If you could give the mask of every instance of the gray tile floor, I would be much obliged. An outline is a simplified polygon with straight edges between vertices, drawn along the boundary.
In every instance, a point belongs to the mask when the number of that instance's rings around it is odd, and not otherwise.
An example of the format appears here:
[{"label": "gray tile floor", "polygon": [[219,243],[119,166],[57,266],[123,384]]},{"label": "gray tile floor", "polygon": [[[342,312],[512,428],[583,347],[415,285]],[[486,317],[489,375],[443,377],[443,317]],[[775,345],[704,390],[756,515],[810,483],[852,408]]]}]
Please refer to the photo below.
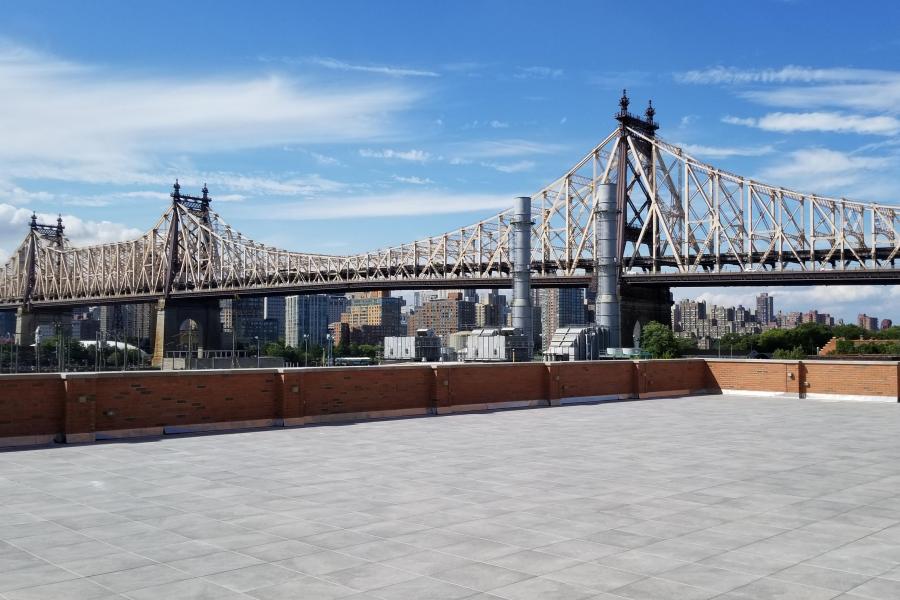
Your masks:
[{"label": "gray tile floor", "polygon": [[382,599],[616,599],[900,599],[900,405],[711,396],[438,417],[0,452],[0,597],[8,600],[55,599]]}]

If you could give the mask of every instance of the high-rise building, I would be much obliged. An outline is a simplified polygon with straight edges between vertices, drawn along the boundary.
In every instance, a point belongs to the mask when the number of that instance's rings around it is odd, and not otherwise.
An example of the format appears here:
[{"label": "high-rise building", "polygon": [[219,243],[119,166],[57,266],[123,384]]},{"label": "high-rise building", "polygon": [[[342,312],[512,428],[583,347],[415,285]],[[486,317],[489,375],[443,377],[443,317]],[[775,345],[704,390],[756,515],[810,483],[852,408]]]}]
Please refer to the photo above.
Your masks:
[{"label": "high-rise building", "polygon": [[696,301],[685,299],[679,302],[681,330],[675,330],[676,332],[680,331],[689,332],[694,331],[697,327],[700,321],[706,320],[707,316],[706,305],[706,301]]},{"label": "high-rise building", "polygon": [[384,337],[405,335],[401,327],[400,313],[402,302],[401,298],[391,297],[389,292],[366,292],[351,294],[349,307],[341,316],[341,321],[347,324],[349,328],[349,335],[351,343],[381,345]]},{"label": "high-rise building", "polygon": [[284,296],[268,296],[264,298],[263,311],[263,319],[272,323],[269,327],[273,328],[276,333],[277,339],[282,339],[285,334],[285,306],[286,300]]},{"label": "high-rise building", "polygon": [[303,337],[308,335],[308,345],[325,345],[329,322],[329,296],[322,294],[317,295],[287,296],[285,306],[285,344],[290,347],[299,348],[303,347],[307,340]]},{"label": "high-rise building", "polygon": [[[93,332],[95,338],[97,332],[102,337],[106,339],[118,338],[127,339],[131,342],[147,346],[155,333],[156,307],[155,303],[142,303],[138,304],[123,304],[101,305],[96,312],[98,319],[97,331]],[[85,331],[92,332],[92,326],[88,325],[86,330],[79,325],[79,335],[86,335]],[[80,339],[94,339],[89,337],[83,337]],[[78,320],[77,314],[73,319]]]},{"label": "high-rise building", "polygon": [[803,314],[798,311],[793,311],[786,314],[779,323],[779,326],[783,328],[792,328],[796,327],[803,322]]},{"label": "high-rise building", "polygon": [[16,311],[0,311],[0,336],[5,339],[14,337],[16,329]]},{"label": "high-rise building", "polygon": [[503,323],[501,319],[502,309],[505,304],[505,296],[500,296],[495,289],[481,298],[475,306],[475,325],[478,327],[498,327]]},{"label": "high-rise building", "polygon": [[767,292],[763,292],[756,297],[756,319],[759,324],[764,327],[767,326],[774,321],[774,297],[769,296]]},{"label": "high-rise building", "polygon": [[237,343],[249,346],[256,343],[257,337],[261,344],[277,341],[281,336],[277,328],[276,319],[265,319],[265,302],[263,297],[250,297],[231,300],[230,318],[232,331]]},{"label": "high-rise building", "polygon": [[469,330],[476,326],[476,302],[465,298],[461,292],[449,293],[447,299],[437,299],[425,302],[421,308],[409,316],[407,328],[408,335],[414,335],[417,329],[432,329],[437,336],[444,338],[455,332]]},{"label": "high-rise building", "polygon": [[584,290],[580,288],[549,288],[540,291],[541,322],[541,350],[545,350],[556,330],[561,327],[584,324],[585,318]]},{"label": "high-rise building", "polygon": [[878,331],[878,321],[877,317],[872,317],[867,315],[864,313],[858,315],[857,322],[858,326],[869,331]]},{"label": "high-rise building", "polygon": [[350,299],[343,295],[327,295],[327,317],[328,323],[333,323],[341,321],[341,315],[346,311],[350,304]]}]

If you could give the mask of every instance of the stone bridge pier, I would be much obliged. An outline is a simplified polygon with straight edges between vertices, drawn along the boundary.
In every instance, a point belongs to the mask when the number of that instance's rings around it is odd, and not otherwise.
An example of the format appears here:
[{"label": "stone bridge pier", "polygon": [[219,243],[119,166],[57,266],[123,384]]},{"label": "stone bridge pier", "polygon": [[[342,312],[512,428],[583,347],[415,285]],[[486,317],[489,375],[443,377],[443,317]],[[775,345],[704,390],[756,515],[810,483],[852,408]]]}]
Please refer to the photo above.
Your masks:
[{"label": "stone bridge pier", "polygon": [[20,306],[16,311],[15,330],[15,343],[20,346],[29,346],[35,343],[35,333],[39,326],[44,336],[56,336],[56,328],[58,324],[66,334],[70,333],[72,320],[72,309],[28,309]]},{"label": "stone bridge pier", "polygon": [[161,367],[166,352],[191,350],[199,356],[206,350],[221,349],[221,330],[219,300],[206,299],[176,300],[170,299],[158,299],[156,309],[156,322],[152,363],[153,367]]}]

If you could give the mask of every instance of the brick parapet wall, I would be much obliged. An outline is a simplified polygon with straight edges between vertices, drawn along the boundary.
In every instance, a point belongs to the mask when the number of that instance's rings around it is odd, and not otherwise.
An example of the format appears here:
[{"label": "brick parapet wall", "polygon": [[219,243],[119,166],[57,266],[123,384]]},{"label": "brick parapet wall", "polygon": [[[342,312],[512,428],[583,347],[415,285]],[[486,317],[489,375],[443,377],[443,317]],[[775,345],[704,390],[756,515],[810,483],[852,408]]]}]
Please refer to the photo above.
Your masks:
[{"label": "brick parapet wall", "polygon": [[687,359],[658,361],[596,361],[567,363],[419,364],[366,367],[186,371],[0,375],[0,446],[45,443],[52,441],[82,442],[97,439],[221,429],[302,424],[342,420],[449,413],[459,411],[538,406],[700,393],[704,391],[804,397],[898,400],[900,363],[863,361],[772,361],[713,359]]}]

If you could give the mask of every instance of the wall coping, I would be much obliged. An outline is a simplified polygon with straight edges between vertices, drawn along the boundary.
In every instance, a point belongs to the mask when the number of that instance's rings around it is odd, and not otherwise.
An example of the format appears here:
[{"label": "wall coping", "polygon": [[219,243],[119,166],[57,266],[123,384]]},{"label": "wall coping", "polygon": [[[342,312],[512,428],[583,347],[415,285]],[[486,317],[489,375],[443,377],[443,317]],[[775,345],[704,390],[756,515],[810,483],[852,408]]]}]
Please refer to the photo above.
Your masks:
[{"label": "wall coping", "polygon": [[467,369],[490,368],[499,366],[518,368],[534,367],[571,366],[583,364],[640,364],[657,362],[680,363],[705,362],[716,363],[781,364],[842,365],[879,366],[900,367],[900,361],[817,360],[795,359],[791,360],[777,359],[717,358],[695,357],[674,359],[611,359],[569,362],[568,361],[556,362],[534,361],[530,362],[486,362],[398,363],[375,365],[317,367],[274,367],[222,369],[170,370],[165,371],[157,370],[108,371],[92,372],[57,372],[0,374],[0,380],[35,379],[45,379],[75,380],[101,378],[115,379],[134,376],[163,377],[184,377],[211,376],[227,374],[249,374],[268,373],[276,375],[346,371],[366,369],[420,370],[445,368],[453,370],[463,368]]},{"label": "wall coping", "polygon": [[796,364],[798,363],[820,365],[876,365],[896,366],[900,365],[900,361],[874,361],[840,360],[818,359],[760,359],[702,358],[708,362],[737,362],[748,363],[771,364]]}]

